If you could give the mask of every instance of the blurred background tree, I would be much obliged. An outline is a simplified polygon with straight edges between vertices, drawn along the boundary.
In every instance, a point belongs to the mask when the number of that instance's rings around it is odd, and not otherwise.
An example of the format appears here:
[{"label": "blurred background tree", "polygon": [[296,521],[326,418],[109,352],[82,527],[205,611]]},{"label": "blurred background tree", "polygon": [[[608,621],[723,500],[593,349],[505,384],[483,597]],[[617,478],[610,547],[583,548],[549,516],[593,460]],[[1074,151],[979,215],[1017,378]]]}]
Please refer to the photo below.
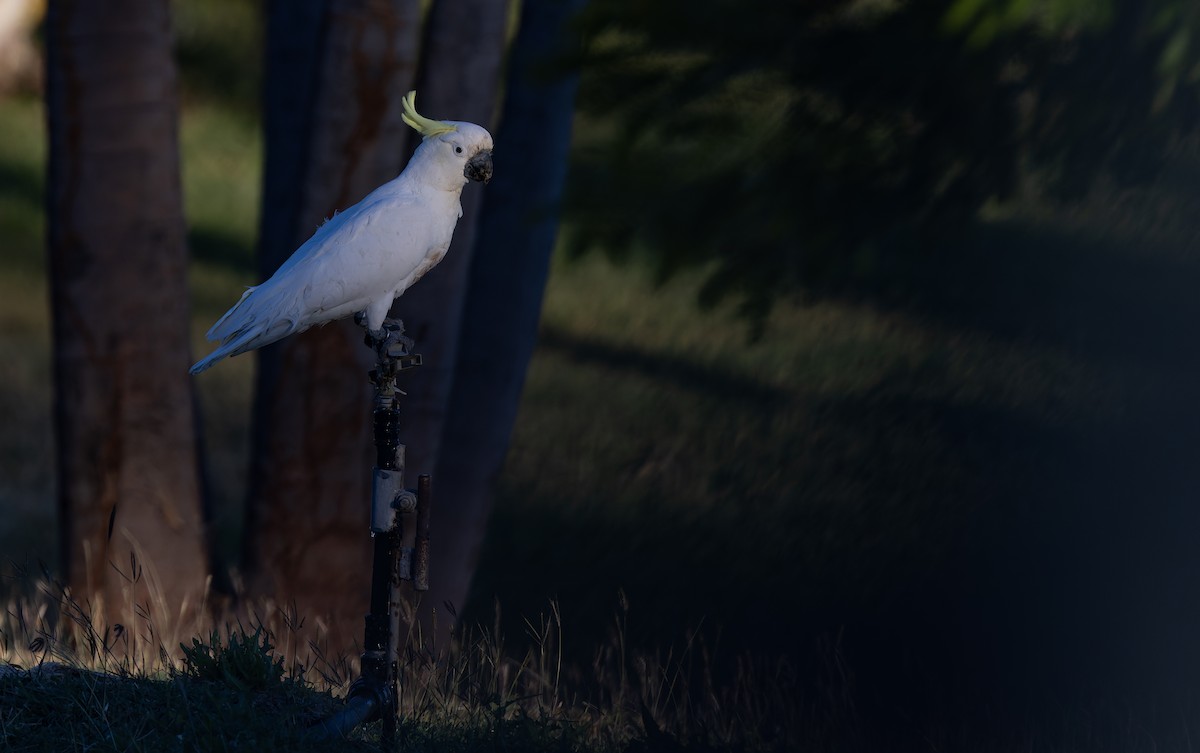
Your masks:
[{"label": "blurred background tree", "polygon": [[178,140],[178,94],[168,2],[95,5],[62,0],[51,3],[47,17],[48,251],[54,333],[54,373],[60,544],[65,580],[79,598],[104,608],[112,622],[128,622],[129,604],[140,603],[160,624],[177,619],[182,608],[199,606],[211,570],[199,472],[192,382],[180,374],[190,359],[187,261]]},{"label": "blurred background tree", "polygon": [[528,369],[538,340],[543,297],[559,229],[559,214],[569,161],[578,77],[554,70],[551,63],[574,50],[577,40],[569,29],[584,0],[521,0],[518,30],[508,58],[503,108],[495,141],[504,146],[497,156],[498,172],[486,193],[475,239],[476,248],[456,296],[462,311],[447,402],[437,424],[440,438],[436,462],[439,501],[432,521],[442,533],[432,555],[432,571],[439,573],[430,593],[434,605],[448,604],[455,610],[466,604],[520,406]]},{"label": "blurred background tree", "polygon": [[[737,674],[756,660],[798,659],[805,681],[836,675],[865,716],[881,709],[881,740],[907,729],[918,750],[956,709],[1012,732],[993,695],[1049,708],[1089,686],[1156,703],[1161,692],[1189,691],[1200,668],[1200,607],[1184,596],[1200,587],[1194,449],[1200,442],[1197,215],[1200,210],[1200,153],[1193,131],[1196,11],[1187,3],[969,1],[651,4],[598,0],[564,33],[573,3],[525,0],[509,19],[494,180],[483,195],[436,475],[438,495],[435,583],[472,584],[463,619],[498,622],[513,637],[557,596],[566,662],[613,661],[619,647],[685,646]],[[326,98],[325,83],[389,69],[372,45],[334,61],[326,16],[270,31],[265,109],[260,99],[264,17],[245,0],[179,1],[176,21],[184,90],[183,150],[194,307],[193,342],[232,301],[294,247],[347,193],[343,177],[398,169],[409,147],[382,147],[387,129],[364,128],[350,84]],[[274,470],[280,503],[243,520],[253,359],[233,359],[199,380],[221,563],[280,558],[276,575],[314,584],[310,604],[327,601],[326,558],[354,554],[366,476],[358,418],[336,426],[312,420],[322,411],[365,408],[357,339],[328,334],[347,364],[342,376],[288,392],[257,425],[291,448]],[[19,430],[0,433],[0,496],[12,514],[3,543],[19,553],[52,530],[47,329],[43,305],[41,109],[21,96],[0,103],[0,225],[7,245],[0,285],[0,409]],[[601,247],[606,254],[555,255],[543,309],[541,293],[557,220],[575,87],[567,70],[580,74],[582,96],[567,204],[575,249]],[[289,552],[258,528],[278,524],[304,543]],[[315,520],[349,545],[327,555]],[[262,190],[262,267],[253,262]],[[342,2],[367,17],[387,4]],[[326,5],[276,3],[271,14]],[[269,177],[261,180],[264,113]],[[747,342],[747,315],[762,339]]]},{"label": "blurred background tree", "polygon": [[[317,328],[258,352],[250,484],[245,506],[242,565],[249,598],[271,598],[324,619],[337,646],[353,645],[366,610],[366,593],[358,585],[370,568],[370,540],[363,534],[362,501],[370,496],[369,470],[373,461],[370,429],[371,391],[365,375],[373,360],[358,326],[348,320]],[[258,282],[267,278],[335,211],[347,208],[399,173],[408,141],[399,100],[413,86],[420,46],[420,8],[407,0],[316,0],[305,3],[270,3],[266,23],[264,99],[265,162],[257,264]]]},{"label": "blurred background tree", "polygon": [[[422,113],[491,125],[497,113],[501,61],[507,49],[512,16],[506,3],[439,0],[422,20],[417,4],[372,2],[276,3],[268,19],[266,99],[267,153],[259,274],[266,278],[325,216],[350,205],[399,172],[415,143],[399,119],[401,97],[416,84]],[[337,646],[356,640],[368,594],[352,584],[369,570],[369,540],[363,534],[362,501],[369,497],[370,401],[365,375],[371,358],[356,324],[345,322],[312,331],[262,352],[257,380],[252,482],[247,502],[243,563],[254,597],[269,596],[325,618]],[[406,375],[403,434],[409,482],[436,469],[451,397],[482,195],[477,186],[466,191],[451,255],[394,309],[417,342],[427,365]],[[464,603],[491,501],[485,486],[440,497],[433,516],[442,551],[428,604],[451,607],[439,624],[452,628],[454,611]],[[544,284],[554,229],[548,237],[520,248],[509,238],[477,239],[501,258],[531,254],[541,262],[531,273]],[[475,377],[489,382],[496,370],[522,372],[533,350],[529,347],[490,357],[475,370]],[[495,476],[514,417],[520,386],[508,397],[500,424],[489,423],[489,434],[503,438],[487,478]],[[489,193],[527,194],[555,203],[531,183],[542,175],[529,171],[521,181],[505,181]],[[523,158],[531,164],[564,164],[567,135],[560,133],[548,152],[529,151]],[[560,97],[540,113],[568,123],[573,100]],[[535,315],[520,321],[519,338],[531,346],[538,326]],[[518,65],[509,83],[518,92],[532,73]],[[524,128],[537,129],[526,114],[514,111]],[[535,0],[525,5],[536,18],[540,4]],[[543,34],[556,37],[566,19]],[[518,60],[542,53],[516,52]],[[476,384],[470,397],[487,393]],[[512,322],[503,312],[492,320]],[[531,45],[518,35],[517,48]],[[531,44],[550,47],[544,37]],[[466,458],[465,446],[453,451]]]},{"label": "blurred background tree", "polygon": [[[406,447],[406,465],[411,488],[421,473],[435,474],[443,446],[447,413],[450,409],[470,274],[477,248],[489,242],[476,233],[482,209],[496,191],[475,186],[464,189],[461,199],[462,214],[456,226],[450,252],[421,282],[393,305],[391,315],[402,319],[409,335],[417,341],[425,365],[405,375],[401,441]],[[479,123],[494,133],[502,97],[501,65],[509,49],[509,32],[515,17],[507,0],[444,0],[430,6],[417,88],[420,111],[441,118]],[[454,627],[453,612],[464,604],[474,561],[455,557],[438,563],[438,576],[431,581],[424,611],[426,634],[432,637],[433,626]],[[485,526],[487,509],[470,514],[474,502],[453,494],[439,496],[431,514],[431,525],[450,534],[439,537],[440,547],[447,548]],[[442,612],[440,620],[433,619],[433,610]]]},{"label": "blurred background tree", "polygon": [[578,148],[570,201],[575,249],[599,247],[618,255],[649,254],[661,279],[689,265],[710,265],[702,304],[733,296],[759,327],[774,300],[804,291],[870,288],[882,293],[912,281],[919,263],[958,240],[986,205],[1012,199],[1019,188],[1057,199],[1078,198],[1103,174],[1126,184],[1154,176],[1172,142],[1194,129],[1200,73],[1193,38],[1200,27],[1194,5],[1174,0],[1079,2],[1072,0],[946,0],[942,2],[661,2],[600,0],[581,19],[590,43],[582,64],[588,72],[581,104],[597,126]]}]

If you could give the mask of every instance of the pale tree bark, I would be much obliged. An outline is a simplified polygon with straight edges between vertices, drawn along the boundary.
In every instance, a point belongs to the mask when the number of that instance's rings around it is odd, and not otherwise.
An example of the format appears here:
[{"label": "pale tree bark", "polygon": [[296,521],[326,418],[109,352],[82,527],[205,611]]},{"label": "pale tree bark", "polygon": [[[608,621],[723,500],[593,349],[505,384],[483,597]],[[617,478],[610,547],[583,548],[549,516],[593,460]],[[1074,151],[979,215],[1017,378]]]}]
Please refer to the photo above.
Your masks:
[{"label": "pale tree bark", "polygon": [[[259,355],[251,481],[243,562],[250,593],[293,604],[301,615],[329,625],[330,645],[348,647],[361,635],[362,616],[366,613],[370,567],[369,504],[371,456],[370,391],[366,376],[372,358],[359,327],[346,320],[315,329],[266,349]],[[419,28],[419,0],[331,0],[295,3],[276,0],[269,9],[266,98],[267,159],[259,266],[262,278],[269,276],[332,212],[348,207],[400,171],[407,136],[399,104],[414,80]]]},{"label": "pale tree bark", "polygon": [[198,602],[210,569],[202,520],[189,349],[187,266],[177,131],[177,88],[168,0],[51,1],[47,19],[47,106],[50,147],[48,191],[48,241],[54,344],[55,404],[61,549],[66,581],[76,596],[105,602],[110,620],[130,621],[133,603],[149,610],[159,629]]},{"label": "pale tree bark", "polygon": [[[406,377],[405,417],[401,429],[410,474],[434,472],[453,377],[460,323],[479,210],[489,189],[469,184],[462,194],[463,215],[458,221],[450,250],[438,266],[402,296],[393,307],[394,314],[403,320],[425,364]],[[506,40],[508,5],[507,0],[436,0],[430,8],[418,79],[418,110],[431,118],[473,122],[490,129],[495,112],[499,76]],[[456,532],[443,530],[442,535],[451,538]],[[505,145],[497,143],[501,154]]]},{"label": "pale tree bark", "polygon": [[570,49],[569,22],[584,4],[581,0],[522,0],[520,28],[510,56],[505,102],[496,144],[496,171],[481,214],[467,287],[453,383],[436,472],[436,497],[431,526],[434,536],[430,599],[436,605],[447,603],[461,607],[466,601],[493,499],[494,487],[507,451],[529,363],[534,350],[550,258],[558,228],[558,212],[567,170],[577,75],[551,74],[552,62]]}]

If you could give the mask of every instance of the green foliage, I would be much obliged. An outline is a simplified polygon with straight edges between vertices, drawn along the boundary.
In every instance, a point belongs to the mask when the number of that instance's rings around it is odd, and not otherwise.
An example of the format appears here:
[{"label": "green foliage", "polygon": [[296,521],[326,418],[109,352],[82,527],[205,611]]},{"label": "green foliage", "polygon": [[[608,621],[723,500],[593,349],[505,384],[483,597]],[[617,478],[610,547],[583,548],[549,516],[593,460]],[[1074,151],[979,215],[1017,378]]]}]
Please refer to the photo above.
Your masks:
[{"label": "green foliage", "polygon": [[1192,129],[1198,78],[1183,61],[1190,52],[1195,10],[1185,2],[969,0],[917,3],[847,2],[779,3],[769,0],[643,3],[632,0],[596,0],[580,22],[586,41],[582,103],[588,116],[571,182],[575,249],[599,247],[619,255],[634,249],[653,258],[660,279],[690,265],[713,264],[701,302],[738,297],[745,311],[761,322],[772,301],[806,287],[882,286],[907,278],[916,254],[957,241],[984,206],[1034,188],[1060,200],[1079,197],[1103,174],[1131,184],[1155,174],[1173,137]]},{"label": "green foliage", "polygon": [[215,629],[210,632],[207,643],[193,637],[191,647],[180,644],[184,657],[184,674],[195,679],[224,682],[242,691],[262,690],[277,684],[283,679],[283,658],[272,655],[274,647],[270,642],[270,635],[260,624],[250,635],[241,629],[226,629],[227,645],[223,645],[220,633]]},{"label": "green foliage", "polygon": [[1035,29],[1049,35],[1085,30],[1093,32],[1107,26],[1112,20],[1113,4],[1110,0],[988,0],[952,0],[943,19],[947,30],[957,33],[965,33],[970,44],[981,46],[993,43],[999,36]]}]

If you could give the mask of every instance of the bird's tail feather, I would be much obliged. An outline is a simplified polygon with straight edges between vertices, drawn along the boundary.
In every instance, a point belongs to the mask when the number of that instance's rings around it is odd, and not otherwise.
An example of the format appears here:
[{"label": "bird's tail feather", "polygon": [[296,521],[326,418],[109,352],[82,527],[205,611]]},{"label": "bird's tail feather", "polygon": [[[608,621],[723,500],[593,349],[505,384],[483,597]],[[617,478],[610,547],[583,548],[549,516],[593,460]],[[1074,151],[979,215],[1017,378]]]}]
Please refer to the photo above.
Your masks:
[{"label": "bird's tail feather", "polygon": [[250,326],[243,330],[232,333],[217,349],[191,367],[189,371],[193,375],[198,374],[210,368],[225,357],[237,355],[254,347],[253,343],[261,334],[262,326]]},{"label": "bird's tail feather", "polygon": [[[247,288],[237,303],[235,304],[218,319],[206,333],[206,338],[210,341],[214,341],[227,339],[233,332],[222,332],[223,326],[233,315],[243,309],[243,304],[247,303],[247,298],[257,290],[259,286],[255,286]],[[232,326],[238,322],[229,322]]]},{"label": "bird's tail feather", "polygon": [[211,341],[221,341],[221,346],[192,366],[189,371],[193,376],[210,368],[225,357],[235,355],[248,349],[248,343],[257,337],[262,327],[256,324],[254,313],[256,300],[250,297],[259,287],[249,287],[237,302],[218,319],[206,333],[206,338]]},{"label": "bird's tail feather", "polygon": [[309,326],[293,315],[280,313],[287,309],[286,300],[281,301],[278,290],[268,286],[247,289],[239,301],[214,324],[207,334],[208,340],[219,340],[221,344],[209,355],[192,366],[190,373],[196,374],[206,370],[225,357],[234,356],[272,343],[290,334],[304,330]]}]

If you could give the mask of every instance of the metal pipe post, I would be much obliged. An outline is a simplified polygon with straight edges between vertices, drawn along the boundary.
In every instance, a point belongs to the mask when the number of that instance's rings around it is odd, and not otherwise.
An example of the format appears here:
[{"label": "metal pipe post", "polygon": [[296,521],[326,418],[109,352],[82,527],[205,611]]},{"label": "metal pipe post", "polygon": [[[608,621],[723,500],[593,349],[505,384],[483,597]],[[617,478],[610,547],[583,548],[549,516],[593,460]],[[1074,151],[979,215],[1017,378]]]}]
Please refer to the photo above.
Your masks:
[{"label": "metal pipe post", "polygon": [[[404,337],[402,323],[388,320],[382,340],[368,335],[367,342],[376,350],[378,360],[369,376],[375,388],[373,418],[373,429],[376,459],[372,480],[371,533],[373,540],[372,575],[368,614],[365,618],[364,639],[360,676],[350,687],[344,710],[315,726],[314,733],[320,737],[344,736],[359,724],[381,719],[380,745],[383,750],[394,750],[398,704],[398,657],[400,629],[401,580],[412,578],[414,543],[424,542],[426,572],[428,556],[428,514],[420,524],[418,496],[403,488],[404,447],[399,440],[400,413],[396,403],[397,395],[405,394],[395,385],[398,372],[421,364],[421,356],[409,352],[412,342]],[[426,474],[419,484],[428,496],[429,478]],[[424,531],[423,539],[417,540],[418,531]]]}]

